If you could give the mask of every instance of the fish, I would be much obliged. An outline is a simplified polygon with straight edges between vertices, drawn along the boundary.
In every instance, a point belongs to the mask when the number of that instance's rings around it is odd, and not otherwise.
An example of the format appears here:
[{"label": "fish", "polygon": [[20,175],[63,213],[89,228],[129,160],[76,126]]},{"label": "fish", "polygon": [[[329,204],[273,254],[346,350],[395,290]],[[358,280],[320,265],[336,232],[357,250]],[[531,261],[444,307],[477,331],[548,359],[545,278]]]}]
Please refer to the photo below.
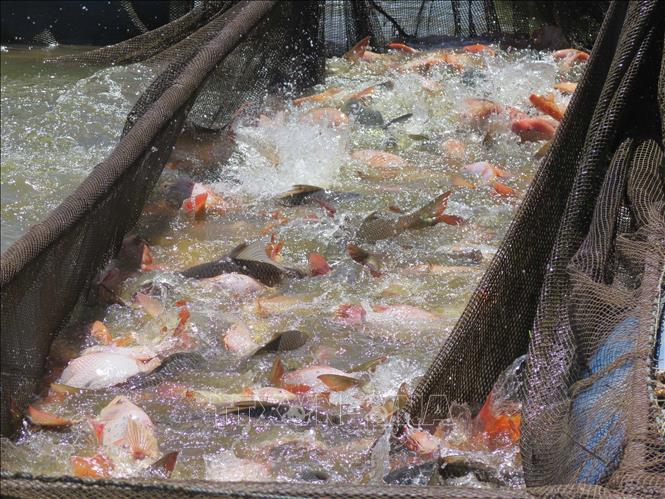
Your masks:
[{"label": "fish", "polygon": [[402,43],[390,43],[386,45],[387,48],[394,49],[403,52],[403,53],[412,54],[420,52],[420,51],[416,49],[406,45]]},{"label": "fish", "polygon": [[117,256],[119,266],[124,269],[129,271],[140,270],[151,270],[153,267],[153,257],[151,249],[148,243],[142,238],[134,234],[124,237],[121,248]]},{"label": "fish", "polygon": [[462,47],[462,51],[474,54],[483,54],[488,55],[493,57],[497,54],[492,48],[486,45],[480,44],[475,44],[471,45],[467,45]]},{"label": "fish", "polygon": [[349,369],[348,372],[350,373],[368,371],[375,371],[376,367],[388,361],[388,356],[380,356],[363,363]]},{"label": "fish", "polygon": [[252,355],[253,356],[269,353],[288,351],[297,349],[304,345],[310,338],[310,336],[298,330],[290,330],[279,333],[276,333],[271,340],[261,347],[256,350]]},{"label": "fish", "polygon": [[115,468],[111,459],[99,453],[91,457],[71,456],[70,460],[70,464],[73,476],[84,478],[108,478],[112,476],[112,473]]},{"label": "fish", "polygon": [[466,144],[460,140],[456,139],[446,139],[441,145],[441,149],[445,156],[451,159],[458,160],[464,159],[466,152]]},{"label": "fish", "polygon": [[402,304],[394,305],[380,305],[376,304],[371,307],[373,312],[367,315],[367,322],[389,322],[393,323],[397,322],[420,323],[427,323],[439,321],[441,318],[439,315],[411,305]]},{"label": "fish", "polygon": [[465,66],[463,59],[458,55],[446,50],[439,50],[441,51],[425,52],[405,64],[397,68],[398,70],[407,72],[414,71],[426,73],[433,67],[440,65],[445,65],[455,70],[463,70]]},{"label": "fish", "polygon": [[151,371],[160,365],[161,361],[157,357],[145,362],[124,354],[111,352],[99,352],[86,354],[71,361],[65,369],[59,379],[58,383],[78,388],[98,389],[109,387],[124,382],[131,377],[139,373]]},{"label": "fish", "polygon": [[146,458],[158,459],[159,455],[159,447],[154,432],[154,425],[148,415],[139,407],[123,396],[118,396],[102,409],[96,419],[89,421],[101,445],[106,448],[119,447],[128,449],[132,458],[136,460],[142,460]]},{"label": "fish", "polygon": [[361,196],[352,192],[343,192],[333,191],[316,186],[301,184],[296,184],[288,191],[278,196],[277,199],[278,203],[284,206],[301,206],[308,205],[321,207],[330,215],[334,215],[336,211],[335,204],[341,200],[356,199]]},{"label": "fish", "polygon": [[298,106],[304,103],[309,102],[319,102],[324,101],[342,91],[342,88],[336,87],[332,87],[322,92],[317,94],[297,98],[292,101],[293,105]]},{"label": "fish", "polygon": [[562,60],[571,62],[583,62],[588,60],[590,56],[587,52],[572,48],[568,48],[562,49],[553,52],[552,56],[554,60]]},{"label": "fish", "polygon": [[571,82],[565,81],[563,82],[555,83],[554,88],[563,94],[573,94],[579,84]]},{"label": "fish", "polygon": [[412,117],[412,113],[406,113],[404,114],[386,121],[380,112],[364,104],[359,99],[349,99],[342,108],[342,111],[349,116],[353,117],[356,123],[366,126],[373,127],[378,127],[386,129],[392,125],[403,122]]},{"label": "fish", "polygon": [[305,124],[313,124],[325,126],[333,128],[343,127],[349,125],[349,119],[347,115],[338,109],[330,107],[313,108],[299,117],[299,122]]},{"label": "fish", "polygon": [[64,427],[72,425],[79,421],[61,417],[38,408],[32,405],[28,405],[27,412],[27,417],[31,424],[44,427]]},{"label": "fish", "polygon": [[530,102],[539,110],[552,117],[558,121],[562,121],[565,111],[566,110],[556,103],[554,96],[552,94],[545,96],[535,94],[531,94],[529,97]]},{"label": "fish", "polygon": [[409,214],[398,216],[384,212],[374,212],[364,219],[356,233],[356,238],[360,241],[371,243],[384,239],[392,238],[407,230],[414,230],[434,226],[441,222],[450,223],[448,216],[444,214],[451,191],[447,191],[439,196],[429,203],[421,208]]},{"label": "fish", "polygon": [[177,352],[163,359],[158,367],[151,372],[137,374],[131,377],[121,385],[121,388],[133,390],[134,389],[142,389],[154,386],[166,381],[172,381],[185,372],[193,372],[203,370],[207,363],[204,357],[200,354],[196,352]]},{"label": "fish", "polygon": [[249,295],[265,290],[265,285],[250,276],[235,272],[225,273],[213,277],[200,279],[204,282],[210,283],[215,287],[225,290],[239,297],[243,297]]},{"label": "fish", "polygon": [[409,166],[409,162],[395,154],[389,153],[384,151],[372,150],[357,150],[350,155],[353,160],[359,161],[373,168],[401,168]]},{"label": "fish", "polygon": [[464,110],[461,115],[462,122],[474,129],[479,130],[486,130],[492,118],[501,114],[503,110],[502,106],[488,99],[469,98],[464,100]]},{"label": "fish", "polygon": [[358,263],[359,263],[367,268],[373,277],[379,277],[382,275],[381,270],[381,260],[379,256],[371,253],[353,244],[349,244],[347,247],[347,252],[352,259]]},{"label": "fish", "polygon": [[255,351],[259,346],[252,338],[249,328],[243,323],[239,322],[240,323],[234,323],[226,332],[223,337],[223,344],[225,349],[240,356],[248,355]]},{"label": "fish", "polygon": [[270,259],[265,252],[265,243],[257,241],[251,244],[243,243],[235,247],[231,252],[217,260],[193,266],[181,272],[184,277],[197,279],[212,278],[224,273],[237,273],[249,276],[269,287],[273,287],[281,282],[285,278],[301,278],[305,276],[303,272],[297,269],[285,266]]},{"label": "fish", "polygon": [[335,310],[334,320],[348,326],[355,326],[364,324],[366,319],[366,310],[360,304],[342,304]]},{"label": "fish", "polygon": [[[271,374],[271,381],[279,387],[296,394],[303,393],[319,393],[331,390],[336,391],[342,391],[358,385],[361,381],[358,377],[335,368],[323,365],[315,365],[286,372],[282,366],[280,357],[276,357],[273,366]],[[324,376],[322,380],[320,376]]]},{"label": "fish", "polygon": [[512,122],[511,127],[512,132],[519,136],[524,141],[534,142],[551,140],[554,136],[557,128],[549,120],[537,117],[535,118],[528,118],[516,120]]},{"label": "fish", "polygon": [[347,52],[342,57],[352,62],[357,62],[361,60],[366,50],[368,49],[370,41],[369,36],[367,36],[362,39]]},{"label": "fish", "polygon": [[405,432],[403,436],[404,442],[404,446],[408,449],[415,452],[420,455],[427,456],[431,456],[438,452],[443,444],[442,439],[427,431],[410,429]]},{"label": "fish", "polygon": [[465,170],[480,176],[487,181],[493,181],[497,177],[507,177],[508,173],[497,166],[490,163],[486,161],[476,162],[477,163],[468,164],[463,167]]},{"label": "fish", "polygon": [[308,260],[310,271],[310,276],[320,276],[328,274],[331,270],[331,268],[325,257],[315,252],[313,252],[308,255]]}]

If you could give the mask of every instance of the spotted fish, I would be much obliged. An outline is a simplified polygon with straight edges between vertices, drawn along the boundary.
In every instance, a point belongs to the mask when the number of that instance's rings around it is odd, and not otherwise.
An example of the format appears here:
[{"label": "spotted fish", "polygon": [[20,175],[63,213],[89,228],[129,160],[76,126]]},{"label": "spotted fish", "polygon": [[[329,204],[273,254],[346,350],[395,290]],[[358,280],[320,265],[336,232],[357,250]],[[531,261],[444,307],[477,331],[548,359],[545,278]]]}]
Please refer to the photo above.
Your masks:
[{"label": "spotted fish", "polygon": [[277,285],[286,277],[302,278],[306,275],[300,270],[285,266],[269,258],[265,250],[265,243],[258,241],[251,244],[244,243],[236,247],[228,254],[219,259],[191,267],[181,272],[186,277],[200,279],[214,277],[224,273],[237,273],[249,276],[270,287]]}]

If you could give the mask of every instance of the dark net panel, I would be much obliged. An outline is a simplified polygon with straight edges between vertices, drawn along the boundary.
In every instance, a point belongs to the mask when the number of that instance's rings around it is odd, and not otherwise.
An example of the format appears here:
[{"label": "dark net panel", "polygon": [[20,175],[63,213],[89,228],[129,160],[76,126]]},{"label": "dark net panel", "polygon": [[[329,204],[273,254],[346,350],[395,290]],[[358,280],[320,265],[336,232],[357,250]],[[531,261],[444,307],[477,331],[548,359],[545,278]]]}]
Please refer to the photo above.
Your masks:
[{"label": "dark net panel", "polygon": [[629,496],[614,493],[602,487],[580,485],[552,488],[547,487],[531,489],[527,491],[432,486],[432,487],[369,485],[288,483],[217,482],[205,481],[155,481],[134,479],[130,480],[97,480],[68,477],[51,478],[47,477],[33,477],[27,474],[11,475],[2,473],[3,494],[13,497],[31,499],[35,497],[52,499],[71,498],[104,498],[129,497],[136,499],[163,497],[178,499],[216,497],[246,499],[261,498],[304,498],[357,499],[374,498],[401,499],[440,498],[477,499],[504,497],[509,498],[592,499],[611,499],[628,498]]},{"label": "dark net panel", "polygon": [[[326,4],[324,24],[327,55],[339,55],[347,50],[365,36],[369,35],[374,50],[382,51],[390,40],[397,39],[416,44],[440,43],[447,40],[457,42],[477,38],[495,41],[505,40],[518,45],[530,44],[538,48],[564,48],[570,46],[591,48],[609,5],[609,1],[541,1],[443,0],[439,1],[421,0],[357,0],[352,2],[341,0],[328,0]],[[547,35],[533,36],[543,27],[552,28]]]},{"label": "dark net panel", "polygon": [[12,413],[21,413],[37,388],[53,336],[68,318],[82,293],[86,292],[94,275],[117,251],[124,236],[137,220],[146,198],[160,174],[198,89],[220,60],[236,46],[244,35],[274,6],[273,2],[237,3],[229,21],[213,40],[199,49],[198,53],[185,65],[156,80],[149,90],[157,97],[139,115],[133,115],[134,123],[108,158],[95,168],[83,184],[41,223],[34,227],[2,255],[1,265],[2,329],[2,407],[1,418],[3,435],[8,435],[12,428]]},{"label": "dark net panel", "polygon": [[527,483],[530,487],[570,483],[604,484],[632,495],[663,496],[665,468],[663,438],[655,424],[657,408],[653,394],[653,359],[665,248],[663,225],[665,167],[662,150],[663,27],[665,11],[663,2],[645,1],[612,4],[590,59],[587,70],[551,148],[501,246],[455,328],[413,396],[406,414],[420,421],[446,417],[450,401],[466,402],[478,406],[486,397],[496,376],[517,356],[529,350],[521,446]]}]

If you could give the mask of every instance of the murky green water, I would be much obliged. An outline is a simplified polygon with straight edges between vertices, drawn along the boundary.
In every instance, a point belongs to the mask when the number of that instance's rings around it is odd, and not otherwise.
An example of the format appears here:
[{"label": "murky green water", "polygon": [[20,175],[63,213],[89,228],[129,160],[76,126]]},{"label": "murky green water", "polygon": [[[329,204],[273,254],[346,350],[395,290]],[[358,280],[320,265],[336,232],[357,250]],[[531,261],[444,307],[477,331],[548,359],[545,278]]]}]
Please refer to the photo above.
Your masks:
[{"label": "murky green water", "polygon": [[99,70],[68,65],[44,64],[44,58],[84,51],[86,47],[63,47],[47,48],[4,47],[0,53],[1,127],[1,175],[2,235],[1,246],[2,252],[24,233],[32,225],[42,220],[48,212],[59,204],[112,149],[118,139],[128,112],[142,91],[152,79],[148,69],[139,65]]},{"label": "murky green water", "polygon": [[[394,397],[403,382],[411,391],[453,326],[499,244],[537,167],[534,154],[543,143],[521,142],[509,127],[508,106],[536,115],[528,103],[529,93],[546,94],[563,75],[549,53],[516,52],[466,57],[463,71],[436,64],[426,76],[403,69],[410,59],[400,55],[393,61],[355,64],[339,59],[328,60],[328,79],[316,92],[335,87],[342,89],[328,101],[278,104],[258,120],[235,124],[237,148],[225,165],[211,163],[213,182],[207,187],[223,198],[225,209],[211,209],[199,219],[165,203],[169,185],[186,175],[176,169],[167,169],[135,232],[151,244],[156,269],[129,276],[116,292],[123,303],[102,308],[98,315],[114,339],[127,338],[130,346],[151,346],[172,334],[173,321],[160,333],[165,314],[153,318],[132,298],[140,285],[151,282],[163,285],[155,297],[170,315],[185,303],[190,312],[187,335],[207,362],[205,370],[182,373],[175,382],[133,391],[116,388],[85,390],[43,406],[65,418],[94,418],[115,395],[127,396],[151,417],[161,452],[180,452],[173,479],[306,480],[314,470],[322,470],[329,480],[359,483],[380,472],[369,450],[386,426],[375,418],[378,409]],[[35,174],[43,199],[64,191],[63,179],[83,175],[93,156],[102,156],[112,145],[122,122],[119,116],[111,127],[111,115],[126,113],[145,75],[141,69],[102,70],[64,90],[62,86],[51,88],[50,122],[57,177],[45,181],[49,155],[24,145],[8,146],[14,165],[25,155],[37,155]],[[200,402],[195,393],[201,390],[227,394],[270,387],[274,354],[248,360],[228,347],[230,329],[246,327],[248,340],[262,346],[277,332],[298,329],[311,337],[300,349],[280,355],[286,371],[324,364],[344,371],[380,356],[388,359],[374,371],[360,375],[364,384],[319,398],[304,394],[307,406],[346,416],[341,425],[294,418],[251,418],[246,415],[228,414]],[[203,280],[186,279],[176,271],[223,256],[239,243],[265,239],[271,234],[284,243],[283,262],[306,271],[311,251],[325,256],[333,270],[327,275],[286,280],[276,286],[246,293]],[[363,219],[376,210],[413,211],[448,189],[452,191],[446,213],[464,218],[465,225],[440,224],[363,246],[383,261],[379,276],[349,258],[346,245],[359,242],[358,229]],[[88,424],[82,420],[61,433],[27,426],[16,446],[6,447],[3,466],[47,474],[71,473],[70,456],[103,452],[91,445]],[[354,118],[340,126],[303,120],[307,113],[324,105],[341,108],[347,95],[387,81],[393,84],[378,86],[364,101],[387,120],[410,112],[412,117],[387,128],[362,125]],[[352,195],[334,202],[334,213],[324,206],[283,207],[275,198],[295,184],[310,184]],[[469,122],[467,99],[491,99],[505,109],[478,125]],[[8,223],[20,230],[19,222],[36,215],[17,186]],[[400,156],[404,163],[397,167],[362,159],[361,150],[386,151]],[[367,315],[361,324],[340,323],[338,313],[342,305],[362,306]],[[499,166],[501,176],[476,174],[464,165],[485,161]],[[146,461],[113,469],[113,476],[136,475]],[[459,140],[464,149],[456,155],[449,149],[449,139]],[[100,89],[87,108],[83,96],[92,95],[90,86]],[[207,154],[203,147],[188,158],[197,161]],[[15,165],[9,176],[16,183],[21,179]],[[64,120],[65,107],[73,114],[76,119]],[[108,113],[106,121],[98,119],[99,108]],[[6,134],[19,137],[17,124]]]}]

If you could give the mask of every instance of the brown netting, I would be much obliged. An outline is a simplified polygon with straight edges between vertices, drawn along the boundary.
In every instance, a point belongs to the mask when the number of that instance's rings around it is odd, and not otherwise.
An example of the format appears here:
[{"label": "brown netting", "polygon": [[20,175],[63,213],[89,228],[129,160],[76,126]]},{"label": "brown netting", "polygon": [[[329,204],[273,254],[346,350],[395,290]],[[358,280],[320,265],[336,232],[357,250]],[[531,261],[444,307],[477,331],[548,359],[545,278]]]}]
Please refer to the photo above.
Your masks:
[{"label": "brown netting", "polygon": [[149,481],[134,479],[107,481],[2,473],[2,493],[19,497],[203,496],[246,497],[300,496],[319,497],[481,497],[485,496],[588,497],[659,496],[665,488],[664,443],[655,422],[658,409],[652,392],[654,347],[663,291],[663,263],[665,256],[663,135],[665,128],[665,76],[663,44],[665,3],[652,0],[612,3],[599,29],[608,2],[423,1],[335,0],[324,2],[223,1],[198,3],[188,14],[166,26],[120,44],[75,57],[78,63],[125,64],[141,61],[159,66],[163,71],[132,109],[118,147],[61,206],[2,255],[2,435],[11,434],[13,412],[21,413],[38,386],[52,338],[64,324],[97,272],[114,254],[137,219],[184,124],[211,131],[223,130],[239,107],[260,106],[267,93],[293,95],[320,79],[325,55],[339,55],[367,34],[377,50],[396,37],[417,44],[474,38],[525,44],[534,37],[542,48],[589,47],[600,29],[588,67],[551,147],[505,239],[454,330],[442,348],[400,419],[422,422],[447,417],[449,403],[457,400],[479,408],[499,373],[517,357],[529,351],[521,446],[527,491],[404,487]]}]

